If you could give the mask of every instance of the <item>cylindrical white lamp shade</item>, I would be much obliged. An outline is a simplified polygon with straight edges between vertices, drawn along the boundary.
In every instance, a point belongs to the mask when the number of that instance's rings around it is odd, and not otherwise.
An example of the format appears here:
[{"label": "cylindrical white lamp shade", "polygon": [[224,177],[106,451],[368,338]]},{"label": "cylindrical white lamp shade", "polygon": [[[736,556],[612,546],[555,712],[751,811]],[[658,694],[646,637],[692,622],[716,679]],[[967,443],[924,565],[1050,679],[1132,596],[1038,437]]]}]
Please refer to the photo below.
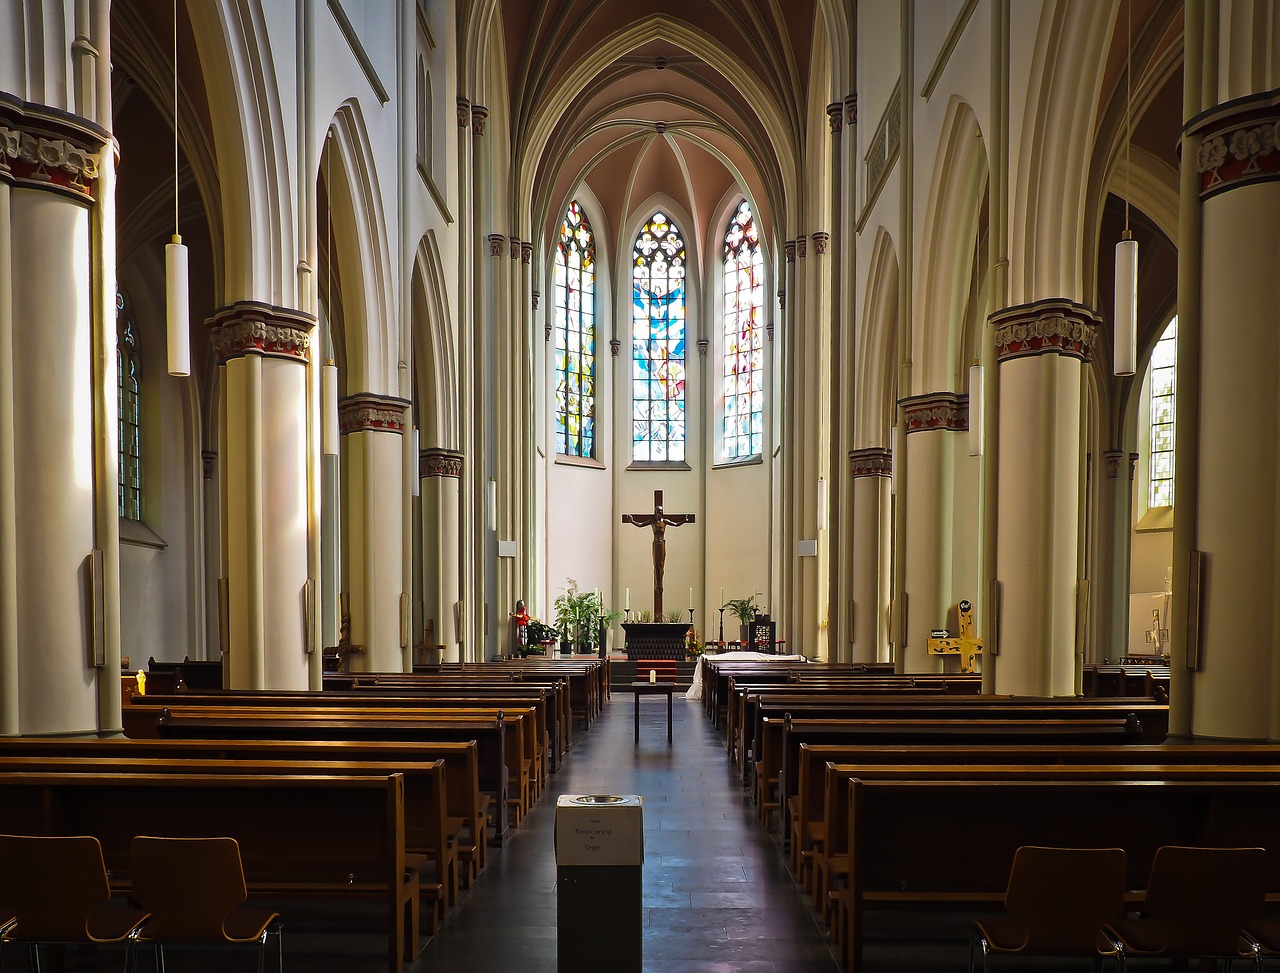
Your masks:
[{"label": "cylindrical white lamp shade", "polygon": [[330,360],[321,369],[322,421],[322,445],[324,454],[335,456],[339,454],[338,395],[338,378],[336,365]]},{"label": "cylindrical white lamp shade", "polygon": [[188,276],[188,250],[181,242],[181,237],[175,234],[165,248],[167,345],[168,373],[174,376],[190,376],[189,299]]},{"label": "cylindrical white lamp shade", "polygon": [[486,501],[488,530],[497,532],[497,486],[495,478],[489,478],[487,485],[487,492]]},{"label": "cylindrical white lamp shade", "polygon": [[820,477],[818,481],[816,526],[819,531],[828,529],[828,496],[827,481]]},{"label": "cylindrical white lamp shade", "polygon": [[1126,238],[1117,243],[1115,255],[1114,370],[1118,376],[1133,375],[1136,369],[1137,295],[1138,243],[1129,237],[1126,230]]},{"label": "cylindrical white lamp shade", "polygon": [[983,430],[983,393],[983,372],[981,364],[975,363],[969,368],[969,405],[968,450],[970,456],[980,456],[982,452]]},{"label": "cylindrical white lamp shade", "polygon": [[420,497],[420,488],[419,457],[420,453],[419,444],[419,430],[414,426],[411,430],[410,482],[411,486],[411,497]]}]

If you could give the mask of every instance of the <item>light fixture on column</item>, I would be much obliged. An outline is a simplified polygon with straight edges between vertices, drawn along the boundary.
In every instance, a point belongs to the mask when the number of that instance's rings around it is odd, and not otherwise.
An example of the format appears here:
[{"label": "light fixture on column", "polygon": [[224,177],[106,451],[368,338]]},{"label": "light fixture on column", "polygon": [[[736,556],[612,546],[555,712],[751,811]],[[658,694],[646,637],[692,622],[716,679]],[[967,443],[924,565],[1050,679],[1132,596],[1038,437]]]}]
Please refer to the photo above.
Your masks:
[{"label": "light fixture on column", "polygon": [[410,461],[411,465],[410,469],[411,497],[420,497],[420,482],[419,459],[420,450],[419,443],[419,431],[415,425],[411,430],[411,439],[410,443],[411,455]]},{"label": "light fixture on column", "polygon": [[978,361],[974,361],[969,370],[969,408],[968,431],[968,451],[970,456],[982,456],[983,424],[984,415],[983,408],[983,367]]},{"label": "light fixture on column", "polygon": [[487,480],[486,501],[486,513],[488,530],[496,533],[498,527],[497,520],[497,486],[495,478],[491,477]]},{"label": "light fixture on column", "polygon": [[174,183],[174,231],[171,242],[165,246],[167,348],[168,371],[170,375],[182,377],[190,375],[188,252],[179,233],[179,211],[178,188],[179,165],[177,9],[177,0],[174,0],[173,9]]},{"label": "light fixture on column", "polygon": [[827,481],[821,476],[818,481],[817,502],[817,519],[816,526],[818,531],[822,531],[828,529],[828,496]]},{"label": "light fixture on column", "polygon": [[321,370],[322,416],[322,445],[324,455],[338,456],[339,452],[338,395],[338,383],[337,368],[332,359],[328,359]]},{"label": "light fixture on column", "polygon": [[1126,186],[1125,191],[1125,225],[1121,240],[1116,244],[1114,290],[1115,301],[1114,326],[1114,375],[1129,376],[1135,374],[1136,367],[1138,242],[1133,238],[1129,223],[1130,195],[1129,159],[1131,136],[1131,81],[1132,59],[1131,30],[1131,0],[1126,3],[1127,19],[1125,142]]}]

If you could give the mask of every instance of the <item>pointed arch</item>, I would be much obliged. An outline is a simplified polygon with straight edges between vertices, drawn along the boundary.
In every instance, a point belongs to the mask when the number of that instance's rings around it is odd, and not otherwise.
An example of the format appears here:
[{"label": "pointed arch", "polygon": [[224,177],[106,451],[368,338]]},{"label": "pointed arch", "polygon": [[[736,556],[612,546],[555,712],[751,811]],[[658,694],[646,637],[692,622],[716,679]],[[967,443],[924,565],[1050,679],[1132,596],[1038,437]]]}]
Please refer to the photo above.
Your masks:
[{"label": "pointed arch", "polygon": [[988,180],[988,166],[978,121],[971,107],[956,96],[951,98],[941,132],[920,243],[920,259],[915,281],[917,291],[915,316],[921,327],[914,329],[918,348],[912,348],[916,374],[916,392],[952,389],[961,368],[963,330],[974,282],[975,247]]},{"label": "pointed arch", "polygon": [[862,317],[862,332],[865,336],[857,357],[854,443],[861,446],[890,446],[891,430],[896,417],[897,387],[894,364],[897,327],[899,266],[893,239],[882,225],[876,229],[872,245]]},{"label": "pointed arch", "polygon": [[454,330],[445,296],[446,277],[435,232],[430,229],[420,240],[413,262],[411,292],[413,354],[419,400],[415,403],[422,444],[457,450],[460,442],[457,363]]}]

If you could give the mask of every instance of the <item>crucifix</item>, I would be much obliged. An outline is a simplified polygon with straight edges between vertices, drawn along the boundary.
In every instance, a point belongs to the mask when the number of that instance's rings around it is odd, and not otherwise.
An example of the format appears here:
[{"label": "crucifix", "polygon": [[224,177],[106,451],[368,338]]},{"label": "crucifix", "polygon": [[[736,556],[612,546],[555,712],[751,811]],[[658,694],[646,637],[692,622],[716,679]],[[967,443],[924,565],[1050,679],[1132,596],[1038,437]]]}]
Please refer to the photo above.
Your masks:
[{"label": "crucifix", "polygon": [[695,514],[682,514],[666,515],[663,510],[663,490],[654,490],[654,509],[652,513],[634,514],[625,514],[621,517],[624,523],[640,527],[651,527],[653,532],[654,597],[653,604],[654,620],[662,621],[663,601],[663,580],[666,552],[665,531],[668,526],[677,526],[695,522]]},{"label": "crucifix", "polygon": [[983,640],[975,636],[971,603],[967,600],[962,600],[958,605],[959,637],[950,637],[946,631],[936,632],[928,641],[927,653],[933,655],[958,655],[961,659],[961,673],[977,673],[977,659],[982,654]]}]

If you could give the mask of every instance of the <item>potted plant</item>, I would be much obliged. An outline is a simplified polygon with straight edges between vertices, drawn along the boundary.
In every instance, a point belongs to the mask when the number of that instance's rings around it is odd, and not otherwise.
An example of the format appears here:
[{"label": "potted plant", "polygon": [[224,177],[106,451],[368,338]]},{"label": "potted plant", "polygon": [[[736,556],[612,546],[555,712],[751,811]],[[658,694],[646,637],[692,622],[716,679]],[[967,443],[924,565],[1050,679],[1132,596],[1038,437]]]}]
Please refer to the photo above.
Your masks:
[{"label": "potted plant", "polygon": [[728,599],[722,607],[726,609],[739,620],[741,627],[740,641],[745,645],[749,643],[749,627],[759,613],[759,607],[756,601],[756,597],[762,597],[762,592],[757,592],[749,597]]},{"label": "potted plant", "polygon": [[608,627],[622,617],[622,613],[606,610],[596,592],[580,592],[576,580],[567,578],[568,583],[565,592],[555,599],[556,623],[562,638],[580,649],[590,650],[596,646],[600,626]]},{"label": "potted plant", "polygon": [[528,631],[529,644],[526,650],[527,654],[546,654],[547,649],[555,645],[559,638],[559,632],[555,627],[538,619],[534,618],[529,620]]}]

